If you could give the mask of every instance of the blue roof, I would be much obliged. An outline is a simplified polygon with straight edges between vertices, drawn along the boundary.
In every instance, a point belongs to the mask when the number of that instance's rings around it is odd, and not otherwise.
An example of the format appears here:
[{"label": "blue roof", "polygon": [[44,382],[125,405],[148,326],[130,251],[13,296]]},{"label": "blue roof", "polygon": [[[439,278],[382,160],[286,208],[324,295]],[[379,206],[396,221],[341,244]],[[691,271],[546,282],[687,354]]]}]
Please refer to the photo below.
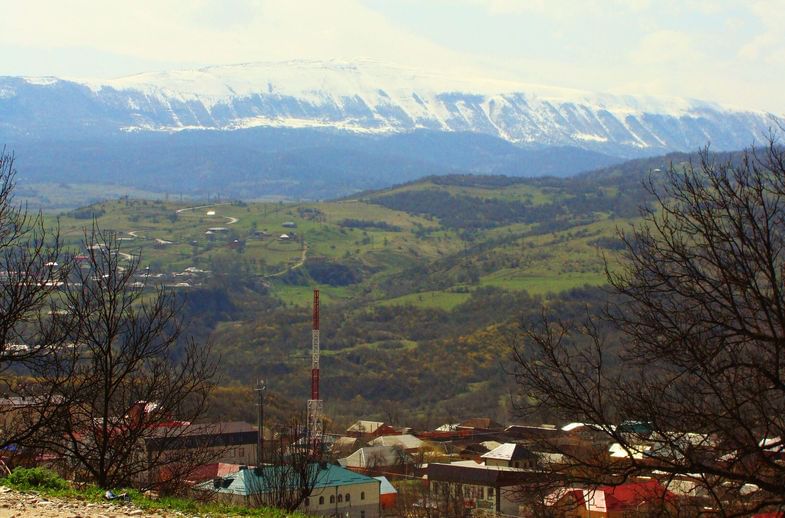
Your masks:
[{"label": "blue roof", "polygon": [[383,475],[378,477],[372,477],[380,481],[380,494],[384,495],[385,494],[397,494],[397,491],[391,483]]},{"label": "blue roof", "polygon": [[[197,485],[196,489],[209,490],[221,493],[244,495],[257,494],[267,492],[267,480],[275,480],[281,476],[287,476],[282,466],[265,466],[261,468],[251,468],[243,469],[222,478],[220,487],[216,487],[215,481],[208,481]],[[372,482],[380,483],[377,479],[360,474],[336,465],[329,464],[321,467],[317,464],[312,464],[310,469],[318,469],[317,478],[314,489],[367,483]],[[295,475],[290,475],[292,479],[292,487],[297,486]]]}]

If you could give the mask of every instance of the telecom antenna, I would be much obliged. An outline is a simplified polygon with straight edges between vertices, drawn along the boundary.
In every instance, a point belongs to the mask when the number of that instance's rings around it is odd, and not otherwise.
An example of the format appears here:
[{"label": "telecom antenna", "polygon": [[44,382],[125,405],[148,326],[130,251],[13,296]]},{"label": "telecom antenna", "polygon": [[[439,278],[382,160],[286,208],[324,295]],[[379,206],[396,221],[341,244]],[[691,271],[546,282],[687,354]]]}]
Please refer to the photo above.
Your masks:
[{"label": "telecom antenna", "polygon": [[322,419],[323,411],[323,402],[320,398],[319,392],[320,358],[319,304],[319,290],[314,288],[313,299],[312,338],[312,358],[311,381],[311,397],[307,403],[308,432],[310,439],[315,446],[320,445],[322,441],[323,425]]}]

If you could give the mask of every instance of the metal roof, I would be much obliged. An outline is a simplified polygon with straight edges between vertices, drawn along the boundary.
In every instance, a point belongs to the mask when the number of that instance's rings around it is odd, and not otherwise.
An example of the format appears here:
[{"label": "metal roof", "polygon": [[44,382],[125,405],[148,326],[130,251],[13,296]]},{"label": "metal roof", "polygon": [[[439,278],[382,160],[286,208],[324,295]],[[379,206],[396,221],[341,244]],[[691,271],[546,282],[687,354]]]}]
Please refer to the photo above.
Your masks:
[{"label": "metal roof", "polygon": [[[245,496],[253,494],[267,493],[269,485],[268,481],[283,476],[288,476],[285,470],[279,466],[265,466],[261,468],[245,468],[219,479],[212,480],[195,486],[196,489],[215,491],[219,493],[232,494]],[[380,484],[380,481],[333,464],[321,465],[314,463],[310,468],[318,471],[314,489],[336,487],[374,482]],[[296,486],[297,482],[292,475],[292,487]]]},{"label": "metal roof", "polygon": [[392,435],[380,436],[372,440],[369,444],[375,446],[399,446],[405,449],[417,449],[424,446],[424,442],[418,438],[410,434],[405,434],[403,435]]},{"label": "metal roof", "polygon": [[394,466],[411,461],[411,457],[399,449],[391,446],[371,446],[360,448],[349,456],[339,459],[340,465],[357,468],[361,468]]},{"label": "metal roof", "polygon": [[397,494],[397,491],[394,486],[390,483],[386,477],[383,476],[373,477],[373,478],[380,481],[380,495],[391,494]]},{"label": "metal roof", "polygon": [[527,470],[498,466],[488,466],[470,461],[449,464],[429,463],[427,470],[428,480],[500,487],[515,485],[534,480],[542,480],[546,473],[536,470]]},{"label": "metal roof", "polygon": [[533,458],[535,454],[520,444],[512,443],[505,443],[482,455],[481,457],[487,459],[504,460],[509,461]]},{"label": "metal roof", "polygon": [[379,428],[385,425],[385,423],[381,422],[362,420],[358,420],[350,426],[347,430],[347,432],[374,433]]}]

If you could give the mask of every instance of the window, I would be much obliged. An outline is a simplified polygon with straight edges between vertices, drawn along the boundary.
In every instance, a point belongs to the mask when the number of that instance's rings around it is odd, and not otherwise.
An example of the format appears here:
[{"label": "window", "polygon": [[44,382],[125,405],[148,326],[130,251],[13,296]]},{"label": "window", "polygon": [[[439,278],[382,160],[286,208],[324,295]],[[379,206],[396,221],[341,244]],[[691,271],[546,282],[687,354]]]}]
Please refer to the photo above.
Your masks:
[{"label": "window", "polygon": [[319,499],[319,504],[322,505],[324,504],[324,496],[320,496]]},{"label": "window", "polygon": [[345,496],[345,500],[346,502],[350,502],[350,494],[347,493]]},{"label": "window", "polygon": [[360,500],[364,500],[365,498],[365,493],[363,490],[360,494]]},{"label": "window", "polygon": [[488,498],[490,499],[494,498],[494,489],[493,487],[489,487],[488,490]]},{"label": "window", "polygon": [[239,448],[239,455],[240,457],[244,457],[244,448],[240,447],[242,448]]},{"label": "window", "polygon": [[340,504],[343,500],[343,495],[339,494],[337,497],[338,504],[339,502]]},{"label": "window", "polygon": [[330,503],[333,504],[335,503],[335,497],[336,496],[332,495],[330,497]]}]

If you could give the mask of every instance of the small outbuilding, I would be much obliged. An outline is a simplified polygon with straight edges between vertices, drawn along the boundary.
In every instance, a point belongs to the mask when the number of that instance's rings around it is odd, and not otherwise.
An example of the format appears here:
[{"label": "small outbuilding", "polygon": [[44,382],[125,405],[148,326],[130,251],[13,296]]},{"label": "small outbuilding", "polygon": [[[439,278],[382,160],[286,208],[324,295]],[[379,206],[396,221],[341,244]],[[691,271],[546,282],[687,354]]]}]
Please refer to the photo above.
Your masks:
[{"label": "small outbuilding", "polygon": [[372,477],[380,481],[380,502],[382,510],[395,508],[397,501],[397,491],[385,476]]}]

